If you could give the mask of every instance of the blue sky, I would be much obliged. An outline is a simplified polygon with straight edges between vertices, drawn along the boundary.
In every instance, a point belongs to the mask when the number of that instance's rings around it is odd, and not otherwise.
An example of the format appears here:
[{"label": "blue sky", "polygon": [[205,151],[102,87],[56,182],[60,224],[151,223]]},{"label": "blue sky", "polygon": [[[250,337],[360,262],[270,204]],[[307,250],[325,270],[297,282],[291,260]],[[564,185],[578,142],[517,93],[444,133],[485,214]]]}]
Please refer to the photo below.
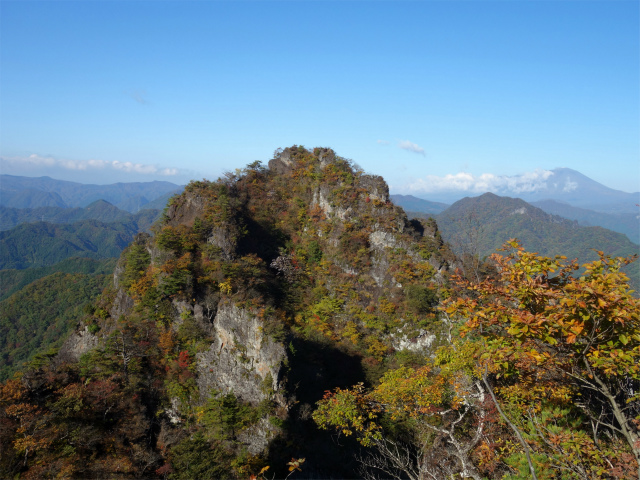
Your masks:
[{"label": "blue sky", "polygon": [[427,198],[434,191],[451,187],[472,191],[474,182],[498,182],[506,176],[545,177],[544,171],[559,167],[570,167],[610,187],[628,191],[640,191],[640,56],[639,9],[637,1],[472,1],[350,2],[86,1],[1,1],[0,153],[2,173],[61,178],[96,183],[157,179],[183,183],[192,178],[217,178],[223,171],[237,169],[257,159],[267,161],[275,149],[292,145],[329,146],[367,171],[384,176],[394,193],[410,193]]}]

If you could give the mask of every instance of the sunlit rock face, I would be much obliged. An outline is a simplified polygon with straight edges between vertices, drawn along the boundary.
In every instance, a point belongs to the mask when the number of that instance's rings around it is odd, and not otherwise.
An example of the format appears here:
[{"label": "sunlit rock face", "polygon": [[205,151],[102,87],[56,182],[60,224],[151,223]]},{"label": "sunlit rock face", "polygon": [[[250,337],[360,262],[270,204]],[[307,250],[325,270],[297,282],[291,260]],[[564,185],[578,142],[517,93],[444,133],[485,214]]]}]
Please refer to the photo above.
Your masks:
[{"label": "sunlit rock face", "polygon": [[219,307],[213,323],[214,340],[205,352],[198,354],[197,368],[198,372],[198,384],[201,395],[207,396],[211,392],[232,392],[244,400],[256,405],[281,390],[279,381],[283,362],[286,356],[284,346],[263,333],[263,323],[256,314],[231,304],[226,304]]}]

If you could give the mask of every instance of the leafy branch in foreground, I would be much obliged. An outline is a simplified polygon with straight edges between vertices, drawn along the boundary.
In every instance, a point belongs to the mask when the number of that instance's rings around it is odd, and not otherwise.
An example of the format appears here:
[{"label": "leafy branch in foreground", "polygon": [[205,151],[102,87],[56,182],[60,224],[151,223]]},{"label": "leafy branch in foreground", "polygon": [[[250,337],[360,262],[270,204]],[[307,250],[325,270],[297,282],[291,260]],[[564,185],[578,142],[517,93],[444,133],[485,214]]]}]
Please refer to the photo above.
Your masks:
[{"label": "leafy branch in foreground", "polygon": [[[446,310],[449,315],[465,320],[463,335],[484,343],[484,353],[477,358],[480,366],[493,376],[496,392],[532,449],[543,456],[537,461],[540,470],[546,466],[571,471],[579,478],[594,478],[606,474],[623,479],[630,472],[620,465],[635,463],[639,477],[640,469],[640,301],[632,296],[627,277],[620,269],[636,258],[611,258],[598,251],[599,259],[584,265],[585,273],[578,278],[572,275],[578,268],[575,262],[566,262],[563,257],[549,258],[526,251],[513,239],[505,246],[507,256],[493,255],[499,271],[499,282],[488,280],[475,285],[465,284],[469,295],[449,302]],[[620,437],[628,446],[627,453],[619,442]]]},{"label": "leafy branch in foreground", "polygon": [[[367,478],[377,478],[375,472],[382,472],[386,478],[409,478],[413,480],[443,478],[458,474],[479,480],[483,477],[476,465],[474,450],[493,436],[487,430],[492,414],[480,376],[476,374],[473,362],[475,344],[457,342],[453,345],[441,348],[434,360],[419,368],[403,367],[387,372],[373,390],[366,392],[362,383],[348,390],[337,389],[326,393],[312,417],[323,428],[335,428],[344,435],[354,435],[364,447],[373,447],[373,453],[360,458]],[[398,432],[398,425],[405,425],[404,434]]]}]

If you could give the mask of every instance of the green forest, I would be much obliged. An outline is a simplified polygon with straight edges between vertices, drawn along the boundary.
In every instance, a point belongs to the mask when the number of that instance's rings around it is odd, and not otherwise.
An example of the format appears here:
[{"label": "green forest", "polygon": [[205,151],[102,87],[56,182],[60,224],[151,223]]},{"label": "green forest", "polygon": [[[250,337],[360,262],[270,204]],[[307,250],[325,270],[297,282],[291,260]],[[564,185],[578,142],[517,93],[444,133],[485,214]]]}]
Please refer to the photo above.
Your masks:
[{"label": "green forest", "polygon": [[[511,238],[517,237],[527,249],[548,256],[563,255],[570,259],[577,259],[580,264],[598,259],[598,251],[602,251],[613,257],[627,257],[638,253],[640,246],[634,243],[625,235],[605,228],[592,226],[586,227],[565,218],[548,214],[520,199],[499,196],[489,193],[476,197],[462,199],[434,217],[437,221],[443,237],[452,247],[455,253],[466,262],[473,258],[486,259]],[[634,290],[640,289],[640,265],[635,263],[624,267],[625,272],[630,278],[631,285]],[[429,215],[413,213],[413,218],[429,217]]]},{"label": "green forest", "polygon": [[105,223],[116,222],[128,223],[135,222],[140,230],[147,230],[157,219],[162,210],[146,208],[134,214],[120,209],[103,200],[99,200],[83,208],[68,208],[51,206],[34,208],[13,208],[0,206],[0,230],[9,230],[23,223],[31,223],[45,221],[49,223],[62,224],[72,223],[84,220],[97,220]]},{"label": "green forest", "polygon": [[50,263],[34,260],[16,238],[28,241],[34,228],[68,232],[59,237],[75,245],[97,236],[128,244],[115,264],[66,263],[69,273],[39,270],[30,284],[18,272],[2,273],[14,287],[2,287],[0,417],[0,478],[156,478],[160,479],[387,478],[418,480],[455,478],[492,479],[639,479],[640,473],[640,303],[626,275],[636,258],[623,248],[613,256],[599,250],[582,262],[574,261],[574,251],[541,253],[532,238],[507,238],[498,252],[486,257],[479,248],[457,255],[443,237],[435,219],[410,219],[390,199],[387,183],[329,149],[297,146],[277,150],[267,166],[258,161],[213,181],[194,181],[170,200],[165,212],[148,234],[126,225],[97,234],[98,222],[86,220],[70,229],[43,224],[26,227],[20,236],[0,236],[16,267],[50,265],[61,260],[58,244],[50,243]]},{"label": "green forest", "polygon": [[32,360],[37,353],[48,352],[58,347],[69,333],[85,315],[83,308],[97,297],[109,283],[110,275],[101,274],[91,275],[78,273],[68,274],[57,272],[35,281],[0,303],[0,380],[6,380],[26,361]]},{"label": "green forest", "polygon": [[22,269],[36,267],[50,266],[70,257],[78,257],[100,259],[119,256],[120,252],[129,244],[138,231],[138,225],[133,222],[124,223],[118,222],[106,223],[95,220],[84,220],[69,224],[54,224],[46,222],[28,223],[21,224],[10,230],[0,232],[0,269]]}]

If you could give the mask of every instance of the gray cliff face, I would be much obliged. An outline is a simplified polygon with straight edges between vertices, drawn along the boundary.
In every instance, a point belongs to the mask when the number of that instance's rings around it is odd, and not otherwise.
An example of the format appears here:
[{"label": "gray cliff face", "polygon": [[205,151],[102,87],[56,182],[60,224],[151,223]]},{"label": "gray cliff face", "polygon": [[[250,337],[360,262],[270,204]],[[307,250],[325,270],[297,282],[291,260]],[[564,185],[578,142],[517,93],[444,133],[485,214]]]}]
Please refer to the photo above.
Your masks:
[{"label": "gray cliff face", "polygon": [[117,292],[115,300],[112,307],[110,311],[110,317],[117,319],[123,315],[127,315],[133,311],[134,305],[134,300],[127,294],[123,288],[119,288]]},{"label": "gray cliff face", "polygon": [[259,317],[244,309],[239,308],[232,304],[219,305],[213,324],[213,333],[214,339],[208,350],[199,354],[197,359],[198,383],[201,397],[206,398],[213,392],[225,393],[232,392],[239,398],[254,405],[273,396],[278,403],[284,404],[281,381],[283,363],[286,359],[286,352],[284,346],[263,333],[262,328],[263,322]]},{"label": "gray cliff face", "polygon": [[[274,401],[282,414],[289,410],[283,387],[283,366],[286,362],[286,351],[282,344],[275,341],[263,332],[263,321],[254,313],[230,303],[218,304],[218,299],[205,299],[200,302],[192,304],[184,301],[173,301],[174,315],[172,326],[175,331],[179,328],[185,316],[191,316],[211,340],[209,348],[203,352],[198,353],[196,359],[196,372],[199,397],[192,399],[193,404],[203,405],[210,397],[232,393],[240,400],[258,406],[262,401],[269,400]],[[251,455],[257,455],[265,451],[271,440],[281,431],[265,417],[254,424],[247,427],[238,434],[237,440]],[[166,412],[170,422],[175,425],[182,423],[180,400],[173,398]]]},{"label": "gray cliff face", "polygon": [[277,173],[282,175],[290,173],[293,169],[293,161],[291,158],[290,149],[288,148],[283,151],[276,152],[277,156],[269,161],[268,164],[269,169]]},{"label": "gray cliff face", "polygon": [[67,339],[62,345],[59,350],[56,359],[56,363],[76,362],[85,353],[98,346],[100,342],[100,338],[89,331],[87,326],[82,326],[71,335]]},{"label": "gray cliff face", "polygon": [[231,260],[235,257],[235,253],[237,246],[237,228],[232,225],[224,225],[226,226],[214,227],[211,232],[206,242],[217,247],[221,250],[223,258],[228,261]]},{"label": "gray cliff face", "polygon": [[184,199],[180,205],[174,204],[170,206],[167,211],[167,215],[169,219],[168,225],[173,226],[181,225],[192,226],[196,218],[203,216],[205,207],[205,200],[201,197],[197,196],[192,193],[185,193],[183,197]]},{"label": "gray cliff face", "polygon": [[[80,324],[75,332],[70,335],[60,348],[56,360],[58,362],[75,362],[79,360],[82,355],[99,346],[108,338],[115,328],[115,324],[112,321],[103,323],[103,328],[96,334],[91,333],[87,325]],[[119,288],[117,292],[109,313],[110,318],[116,320],[131,313],[134,307],[134,300],[127,294],[123,288]],[[116,283],[118,276],[114,275],[114,283]]]},{"label": "gray cliff face", "polygon": [[359,180],[359,186],[365,189],[369,192],[369,196],[372,200],[376,200],[383,203],[386,203],[390,201],[388,185],[381,176],[369,175],[363,175]]},{"label": "gray cliff face", "polygon": [[120,289],[120,284],[124,274],[125,268],[125,264],[123,255],[118,260],[115,267],[113,277],[113,282],[116,289]]}]

